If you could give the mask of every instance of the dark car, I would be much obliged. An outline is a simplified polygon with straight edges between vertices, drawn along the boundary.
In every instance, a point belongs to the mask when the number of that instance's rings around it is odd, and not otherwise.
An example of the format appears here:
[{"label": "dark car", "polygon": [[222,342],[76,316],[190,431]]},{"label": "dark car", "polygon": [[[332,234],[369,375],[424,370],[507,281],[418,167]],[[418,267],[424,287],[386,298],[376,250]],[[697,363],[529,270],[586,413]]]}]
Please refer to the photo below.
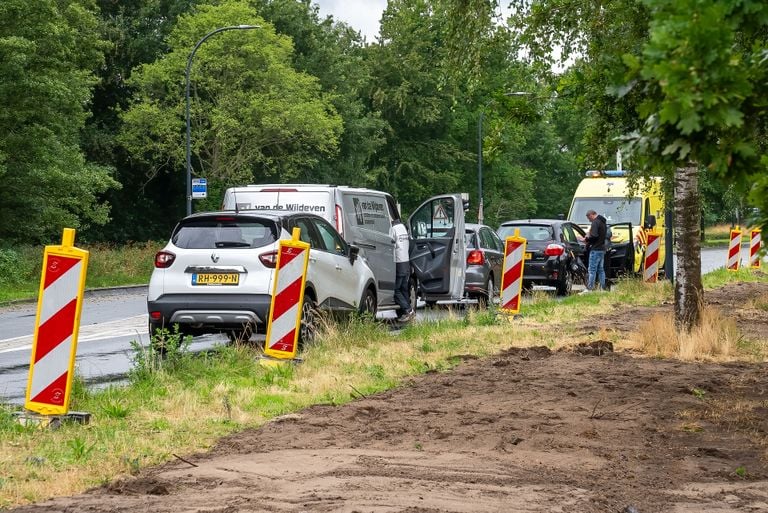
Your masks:
[{"label": "dark car", "polygon": [[555,286],[559,295],[569,295],[575,282],[582,282],[586,269],[584,231],[577,225],[569,221],[548,219],[529,219],[503,222],[497,232],[501,240],[514,235],[519,229],[519,235],[527,240],[523,274],[523,287],[529,289],[534,285]]},{"label": "dark car", "polygon": [[485,225],[466,223],[465,228],[466,263],[465,286],[465,294],[471,298],[476,298],[480,306],[487,306],[497,296],[501,282],[501,277],[504,253],[503,243],[493,229]]}]

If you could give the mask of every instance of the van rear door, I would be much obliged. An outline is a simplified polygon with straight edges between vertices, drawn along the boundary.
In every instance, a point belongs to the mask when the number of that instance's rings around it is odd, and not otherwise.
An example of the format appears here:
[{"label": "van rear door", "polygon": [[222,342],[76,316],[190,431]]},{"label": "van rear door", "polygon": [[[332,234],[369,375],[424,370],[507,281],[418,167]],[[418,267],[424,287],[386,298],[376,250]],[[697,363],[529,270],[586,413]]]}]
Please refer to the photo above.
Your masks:
[{"label": "van rear door", "polygon": [[407,220],[412,239],[410,247],[411,264],[419,281],[424,301],[457,300],[462,298],[464,294],[465,268],[464,212],[461,194],[452,194],[432,197],[421,204]]}]

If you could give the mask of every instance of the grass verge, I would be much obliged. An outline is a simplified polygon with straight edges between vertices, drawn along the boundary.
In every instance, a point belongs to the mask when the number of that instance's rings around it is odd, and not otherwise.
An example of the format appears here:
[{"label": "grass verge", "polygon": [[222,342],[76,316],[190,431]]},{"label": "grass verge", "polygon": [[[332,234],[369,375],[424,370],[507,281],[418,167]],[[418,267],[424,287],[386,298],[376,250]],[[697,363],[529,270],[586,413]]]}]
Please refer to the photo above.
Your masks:
[{"label": "grass verge", "polygon": [[[154,255],[164,244],[157,242],[127,244],[119,246],[102,244],[86,246],[77,245],[90,252],[86,288],[94,288],[148,283],[153,267]],[[24,246],[12,248],[0,248],[0,305],[15,300],[36,299],[39,289],[43,255],[43,247]]]},{"label": "grass verge", "polygon": [[[612,293],[574,296],[558,301],[548,294],[538,293],[524,299],[522,314],[513,318],[493,310],[458,312],[440,320],[409,325],[396,337],[383,325],[359,319],[325,326],[319,341],[303,350],[303,364],[265,368],[257,362],[257,348],[243,345],[223,346],[202,354],[190,355],[177,335],[168,335],[174,341],[165,359],[136,344],[134,370],[127,385],[91,392],[81,385],[75,387],[71,409],[90,412],[93,416],[90,425],[65,425],[54,431],[22,426],[15,421],[8,409],[0,408],[0,508],[43,500],[49,497],[75,493],[95,485],[106,483],[118,476],[137,473],[141,468],[211,447],[221,436],[250,427],[257,427],[272,418],[315,404],[340,404],[397,386],[407,377],[433,371],[445,371],[459,364],[464,355],[487,356],[510,347],[546,346],[555,349],[579,341],[585,317],[632,307],[652,306],[671,301],[672,289],[668,283],[647,285],[633,280],[619,283]],[[613,341],[617,347],[630,343],[616,333],[600,332],[595,336]],[[728,347],[728,358],[739,356],[739,347]],[[756,298],[754,307],[762,309],[768,300]]]}]

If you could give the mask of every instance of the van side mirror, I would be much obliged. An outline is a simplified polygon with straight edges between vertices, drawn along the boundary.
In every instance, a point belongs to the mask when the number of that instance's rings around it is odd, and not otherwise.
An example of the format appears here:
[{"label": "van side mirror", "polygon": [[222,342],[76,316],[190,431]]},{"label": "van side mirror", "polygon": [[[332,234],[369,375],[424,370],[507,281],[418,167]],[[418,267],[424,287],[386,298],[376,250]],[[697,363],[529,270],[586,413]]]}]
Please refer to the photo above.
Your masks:
[{"label": "van side mirror", "polygon": [[360,249],[359,246],[358,246],[351,244],[349,246],[349,259],[351,264],[354,264],[355,261],[358,257]]},{"label": "van side mirror", "polygon": [[644,225],[644,229],[651,229],[655,227],[656,225],[656,217],[653,215],[648,215],[647,217],[646,215],[646,220]]}]

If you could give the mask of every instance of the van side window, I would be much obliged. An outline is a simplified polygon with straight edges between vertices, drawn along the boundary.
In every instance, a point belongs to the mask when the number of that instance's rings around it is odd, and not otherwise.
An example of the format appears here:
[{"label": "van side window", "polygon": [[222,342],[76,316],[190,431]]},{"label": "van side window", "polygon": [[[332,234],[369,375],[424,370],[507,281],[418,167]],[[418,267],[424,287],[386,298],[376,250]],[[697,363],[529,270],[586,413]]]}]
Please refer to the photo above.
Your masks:
[{"label": "van side window", "polygon": [[353,193],[346,193],[343,198],[346,219],[351,226],[355,226],[363,229],[375,231],[385,235],[389,234],[391,227],[389,208],[384,195],[365,194]]}]

